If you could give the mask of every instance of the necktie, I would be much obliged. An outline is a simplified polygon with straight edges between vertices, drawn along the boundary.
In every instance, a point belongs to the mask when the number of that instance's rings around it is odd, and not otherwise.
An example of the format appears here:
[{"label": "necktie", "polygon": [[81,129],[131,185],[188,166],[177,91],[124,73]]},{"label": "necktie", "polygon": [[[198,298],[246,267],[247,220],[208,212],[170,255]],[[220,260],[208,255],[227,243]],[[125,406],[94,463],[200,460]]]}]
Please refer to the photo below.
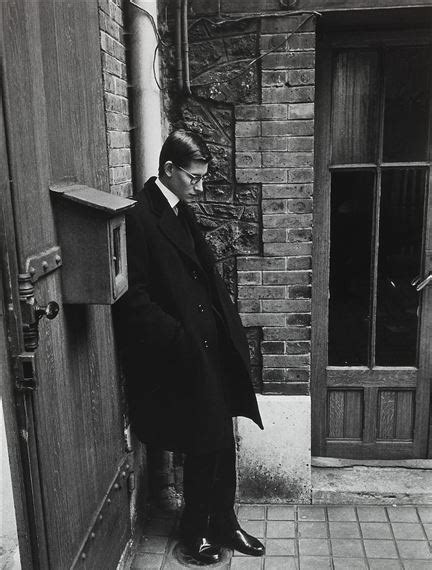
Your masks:
[{"label": "necktie", "polygon": [[195,246],[194,241],[189,225],[187,218],[187,214],[185,211],[186,208],[180,201],[177,205],[178,219],[182,227],[187,240],[190,246],[194,249]]}]

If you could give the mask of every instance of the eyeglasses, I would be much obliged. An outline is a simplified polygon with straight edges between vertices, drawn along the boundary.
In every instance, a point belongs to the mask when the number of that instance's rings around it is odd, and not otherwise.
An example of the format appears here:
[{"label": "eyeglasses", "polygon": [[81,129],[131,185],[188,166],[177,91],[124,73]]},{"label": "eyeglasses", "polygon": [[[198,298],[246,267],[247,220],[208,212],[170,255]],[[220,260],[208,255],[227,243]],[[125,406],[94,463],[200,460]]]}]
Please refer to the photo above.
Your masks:
[{"label": "eyeglasses", "polygon": [[196,185],[203,181],[207,179],[208,175],[207,174],[203,175],[199,175],[193,174],[189,172],[185,169],[177,165],[175,165],[177,168],[181,170],[189,176],[191,185]]}]

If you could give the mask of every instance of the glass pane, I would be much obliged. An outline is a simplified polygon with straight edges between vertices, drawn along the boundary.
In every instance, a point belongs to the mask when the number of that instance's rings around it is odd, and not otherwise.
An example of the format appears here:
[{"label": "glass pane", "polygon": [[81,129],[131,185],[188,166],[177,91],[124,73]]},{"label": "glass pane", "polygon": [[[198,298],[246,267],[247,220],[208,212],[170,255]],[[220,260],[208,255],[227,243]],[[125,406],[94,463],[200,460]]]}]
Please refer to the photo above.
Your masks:
[{"label": "glass pane", "polygon": [[114,265],[114,274],[116,278],[120,273],[120,269],[121,269],[120,265],[121,245],[121,240],[120,227],[115,227],[113,230],[113,245],[114,253],[113,257]]},{"label": "glass pane", "polygon": [[374,162],[376,158],[376,149],[378,122],[378,96],[379,92],[378,73],[378,52],[370,50],[345,50],[337,53],[335,62],[333,96],[332,159],[333,164],[342,163],[361,163]]},{"label": "glass pane", "polygon": [[420,274],[424,209],[425,179],[425,171],[413,169],[383,171],[380,216],[378,267],[378,278],[376,358],[376,365],[415,366],[417,341],[419,295],[411,284],[411,280]]},{"label": "glass pane", "polygon": [[342,172],[332,174],[331,197],[331,227],[330,272],[329,331],[329,365],[368,365],[368,357],[370,280],[373,201],[375,176],[373,172],[366,171]]},{"label": "glass pane", "polygon": [[383,159],[385,162],[392,161],[412,161],[427,160],[430,99],[430,70],[432,65],[431,47],[397,47],[385,52],[385,73],[386,77],[385,100]]}]

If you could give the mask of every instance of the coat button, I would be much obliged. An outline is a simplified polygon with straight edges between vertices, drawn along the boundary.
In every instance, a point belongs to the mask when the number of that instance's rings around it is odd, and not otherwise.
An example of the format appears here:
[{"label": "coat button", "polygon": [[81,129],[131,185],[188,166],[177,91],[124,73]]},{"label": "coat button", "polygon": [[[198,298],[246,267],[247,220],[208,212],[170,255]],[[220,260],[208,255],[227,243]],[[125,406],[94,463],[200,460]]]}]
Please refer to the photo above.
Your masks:
[{"label": "coat button", "polygon": [[199,312],[203,313],[205,311],[205,307],[201,304],[199,304],[198,307]]},{"label": "coat button", "polygon": [[202,343],[204,348],[207,349],[209,348],[209,343],[207,339],[204,339]]},{"label": "coat button", "polygon": [[199,277],[198,272],[194,270],[193,269],[192,274],[193,279],[197,280]]}]

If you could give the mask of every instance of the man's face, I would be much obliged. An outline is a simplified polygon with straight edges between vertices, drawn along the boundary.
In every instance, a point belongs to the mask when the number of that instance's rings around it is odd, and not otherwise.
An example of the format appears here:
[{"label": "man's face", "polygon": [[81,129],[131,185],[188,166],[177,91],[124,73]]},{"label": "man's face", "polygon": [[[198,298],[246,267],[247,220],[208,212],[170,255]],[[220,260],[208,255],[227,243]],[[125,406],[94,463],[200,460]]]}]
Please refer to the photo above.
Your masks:
[{"label": "man's face", "polygon": [[178,167],[169,160],[165,165],[165,175],[162,180],[167,187],[183,202],[195,201],[203,193],[203,182],[201,177],[206,176],[208,169],[208,164],[201,161],[192,161],[185,167]]}]

